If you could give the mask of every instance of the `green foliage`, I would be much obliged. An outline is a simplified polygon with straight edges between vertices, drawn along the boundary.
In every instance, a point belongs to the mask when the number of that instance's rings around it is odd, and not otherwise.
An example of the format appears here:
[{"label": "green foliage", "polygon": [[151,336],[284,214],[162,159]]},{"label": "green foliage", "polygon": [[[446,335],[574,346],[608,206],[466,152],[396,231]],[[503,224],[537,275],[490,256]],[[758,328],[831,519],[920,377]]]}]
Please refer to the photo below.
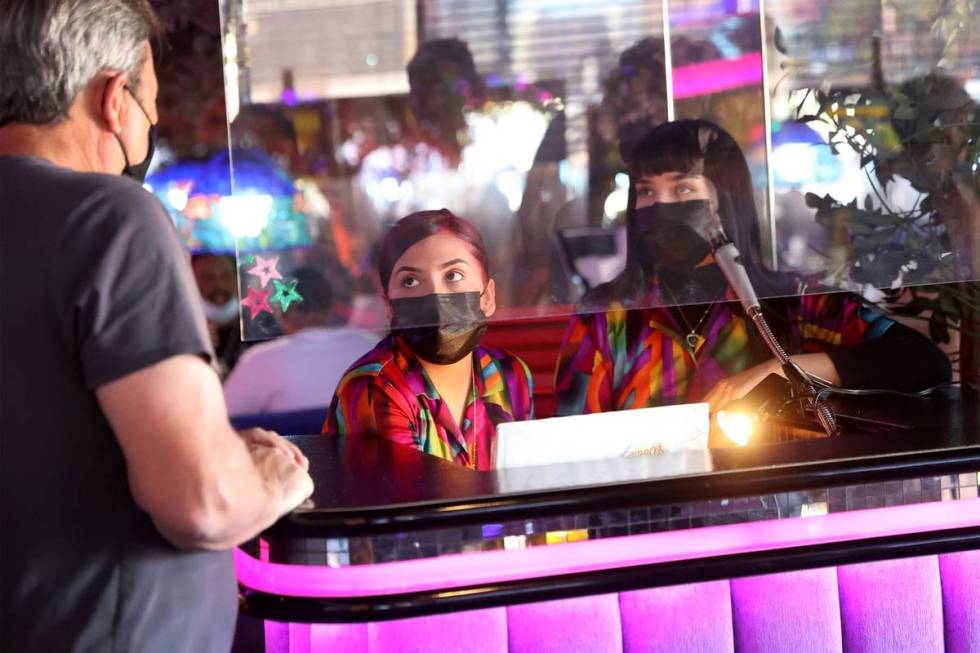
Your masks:
[{"label": "green foliage", "polygon": [[[860,207],[856,200],[845,204],[830,196],[807,195],[807,205],[816,210],[816,221],[831,232],[833,244],[847,251],[849,262],[840,268],[836,281],[887,287],[900,283],[936,283],[959,279],[967,268],[956,265],[960,257],[956,243],[949,239],[950,224],[965,217],[949,209],[948,197],[964,188],[980,189],[974,165],[980,160],[980,123],[975,120],[975,105],[954,80],[936,73],[909,81],[897,88],[813,89],[806,95],[814,97],[817,109],[804,109],[805,99],[798,107],[796,120],[803,123],[821,122],[829,131],[829,145],[836,155],[845,148],[860,156],[860,166],[871,191]],[[907,179],[923,198],[913,207],[892,207],[886,199],[886,187],[897,175]]]},{"label": "green foliage", "polygon": [[[980,197],[980,121],[976,106],[957,81],[937,67],[930,73],[893,86],[883,80],[879,61],[874,61],[867,86],[836,88],[827,82],[804,91],[794,119],[829,133],[829,146],[836,155],[846,151],[857,153],[870,193],[863,202],[842,202],[828,195],[806,194],[806,205],[816,210],[815,221],[829,231],[835,262],[831,282],[842,285],[870,285],[881,288],[930,283],[903,292],[912,298],[894,311],[898,314],[928,320],[930,336],[937,342],[949,342],[951,328],[961,328],[963,316],[980,311],[980,283],[942,283],[970,278],[976,264],[969,235],[976,239],[963,196]],[[974,14],[978,0],[954,0],[934,22],[932,33],[942,53],[964,39]],[[900,176],[923,195],[913,207],[894,207],[887,200],[887,186]],[[804,58],[794,55],[782,30],[775,30],[775,48],[786,56],[783,70],[800,71],[807,67]],[[877,42],[872,51],[881,52]]]}]

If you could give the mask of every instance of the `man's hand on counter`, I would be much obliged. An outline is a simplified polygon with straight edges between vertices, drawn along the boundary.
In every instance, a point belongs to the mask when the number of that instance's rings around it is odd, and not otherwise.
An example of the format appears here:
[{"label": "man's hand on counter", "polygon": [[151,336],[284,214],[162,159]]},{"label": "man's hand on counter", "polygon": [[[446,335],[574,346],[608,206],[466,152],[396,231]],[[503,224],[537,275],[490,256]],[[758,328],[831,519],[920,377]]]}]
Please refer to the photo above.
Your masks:
[{"label": "man's hand on counter", "polygon": [[274,433],[266,431],[261,444],[249,444],[249,450],[255,464],[266,483],[270,488],[278,491],[281,496],[280,515],[285,514],[298,507],[312,494],[314,487],[312,479],[308,472],[309,462],[293,445]]},{"label": "man's hand on counter", "polygon": [[309,469],[309,462],[300,449],[290,442],[276,433],[262,428],[250,428],[238,432],[250,449],[261,446],[278,448],[293,458],[297,464],[305,470]]}]

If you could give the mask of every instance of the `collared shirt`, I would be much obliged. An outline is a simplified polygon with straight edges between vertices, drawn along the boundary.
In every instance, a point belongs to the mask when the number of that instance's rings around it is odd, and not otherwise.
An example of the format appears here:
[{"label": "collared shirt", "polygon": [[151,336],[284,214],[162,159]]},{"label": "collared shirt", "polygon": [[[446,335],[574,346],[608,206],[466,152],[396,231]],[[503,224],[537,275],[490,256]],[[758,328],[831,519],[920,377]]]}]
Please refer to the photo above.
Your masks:
[{"label": "collared shirt", "polygon": [[[725,302],[716,302],[708,308],[694,347],[687,345],[684,329],[669,308],[657,304],[657,297],[647,298],[649,308],[629,309],[615,302],[604,312],[574,315],[561,348],[556,374],[556,389],[559,416],[698,402],[721,380],[762,362],[750,346],[749,326],[739,305],[729,296]],[[783,343],[791,353],[822,352],[834,347],[848,347],[880,335],[892,325],[892,321],[867,308],[853,295],[834,293],[802,296],[768,301],[788,322],[791,342]]]},{"label": "collared shirt", "polygon": [[399,338],[389,335],[351,367],[342,378],[332,402],[324,429],[325,433],[358,437],[376,435],[465,466],[481,470],[492,469],[497,424],[505,422],[533,419],[532,382],[528,367],[518,358],[500,350],[478,345],[474,351],[473,380],[461,424],[457,424],[449,408],[408,346]]}]

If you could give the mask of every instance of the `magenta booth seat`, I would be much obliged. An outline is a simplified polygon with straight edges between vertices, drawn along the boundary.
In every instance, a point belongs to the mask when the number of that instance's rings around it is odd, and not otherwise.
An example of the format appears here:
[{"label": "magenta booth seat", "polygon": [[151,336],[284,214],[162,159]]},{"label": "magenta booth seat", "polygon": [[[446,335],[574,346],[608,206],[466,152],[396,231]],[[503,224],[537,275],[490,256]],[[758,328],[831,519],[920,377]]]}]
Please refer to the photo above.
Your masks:
[{"label": "magenta booth seat", "polygon": [[968,552],[892,560],[660,588],[375,623],[351,625],[310,625],[266,623],[266,650],[270,653],[341,651],[345,653],[429,652],[450,653],[720,653],[823,652],[870,653],[927,652],[965,653],[980,650],[980,550]]}]

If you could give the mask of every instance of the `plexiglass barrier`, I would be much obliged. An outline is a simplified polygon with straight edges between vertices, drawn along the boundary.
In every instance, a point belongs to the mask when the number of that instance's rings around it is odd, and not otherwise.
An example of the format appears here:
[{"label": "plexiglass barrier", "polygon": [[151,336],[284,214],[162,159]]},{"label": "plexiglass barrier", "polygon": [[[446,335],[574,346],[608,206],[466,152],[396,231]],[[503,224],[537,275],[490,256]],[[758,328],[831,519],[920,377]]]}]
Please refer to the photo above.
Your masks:
[{"label": "plexiglass barrier", "polygon": [[222,0],[226,90],[231,145],[229,155],[160,172],[150,183],[171,211],[188,246],[198,254],[236,254],[243,339],[268,339],[311,324],[345,325],[375,333],[455,322],[461,332],[480,323],[555,323],[552,352],[576,340],[574,315],[644,311],[655,329],[658,307],[687,306],[662,319],[697,346],[712,338],[712,305],[739,299],[715,261],[718,245],[733,242],[755,291],[774,312],[798,320],[803,296],[844,290],[856,305],[868,301],[930,323],[935,340],[977,300],[973,287],[949,284],[976,279],[980,268],[980,201],[977,99],[980,95],[980,48],[967,37],[980,19],[963,4],[784,0],[651,1],[463,0]]}]

